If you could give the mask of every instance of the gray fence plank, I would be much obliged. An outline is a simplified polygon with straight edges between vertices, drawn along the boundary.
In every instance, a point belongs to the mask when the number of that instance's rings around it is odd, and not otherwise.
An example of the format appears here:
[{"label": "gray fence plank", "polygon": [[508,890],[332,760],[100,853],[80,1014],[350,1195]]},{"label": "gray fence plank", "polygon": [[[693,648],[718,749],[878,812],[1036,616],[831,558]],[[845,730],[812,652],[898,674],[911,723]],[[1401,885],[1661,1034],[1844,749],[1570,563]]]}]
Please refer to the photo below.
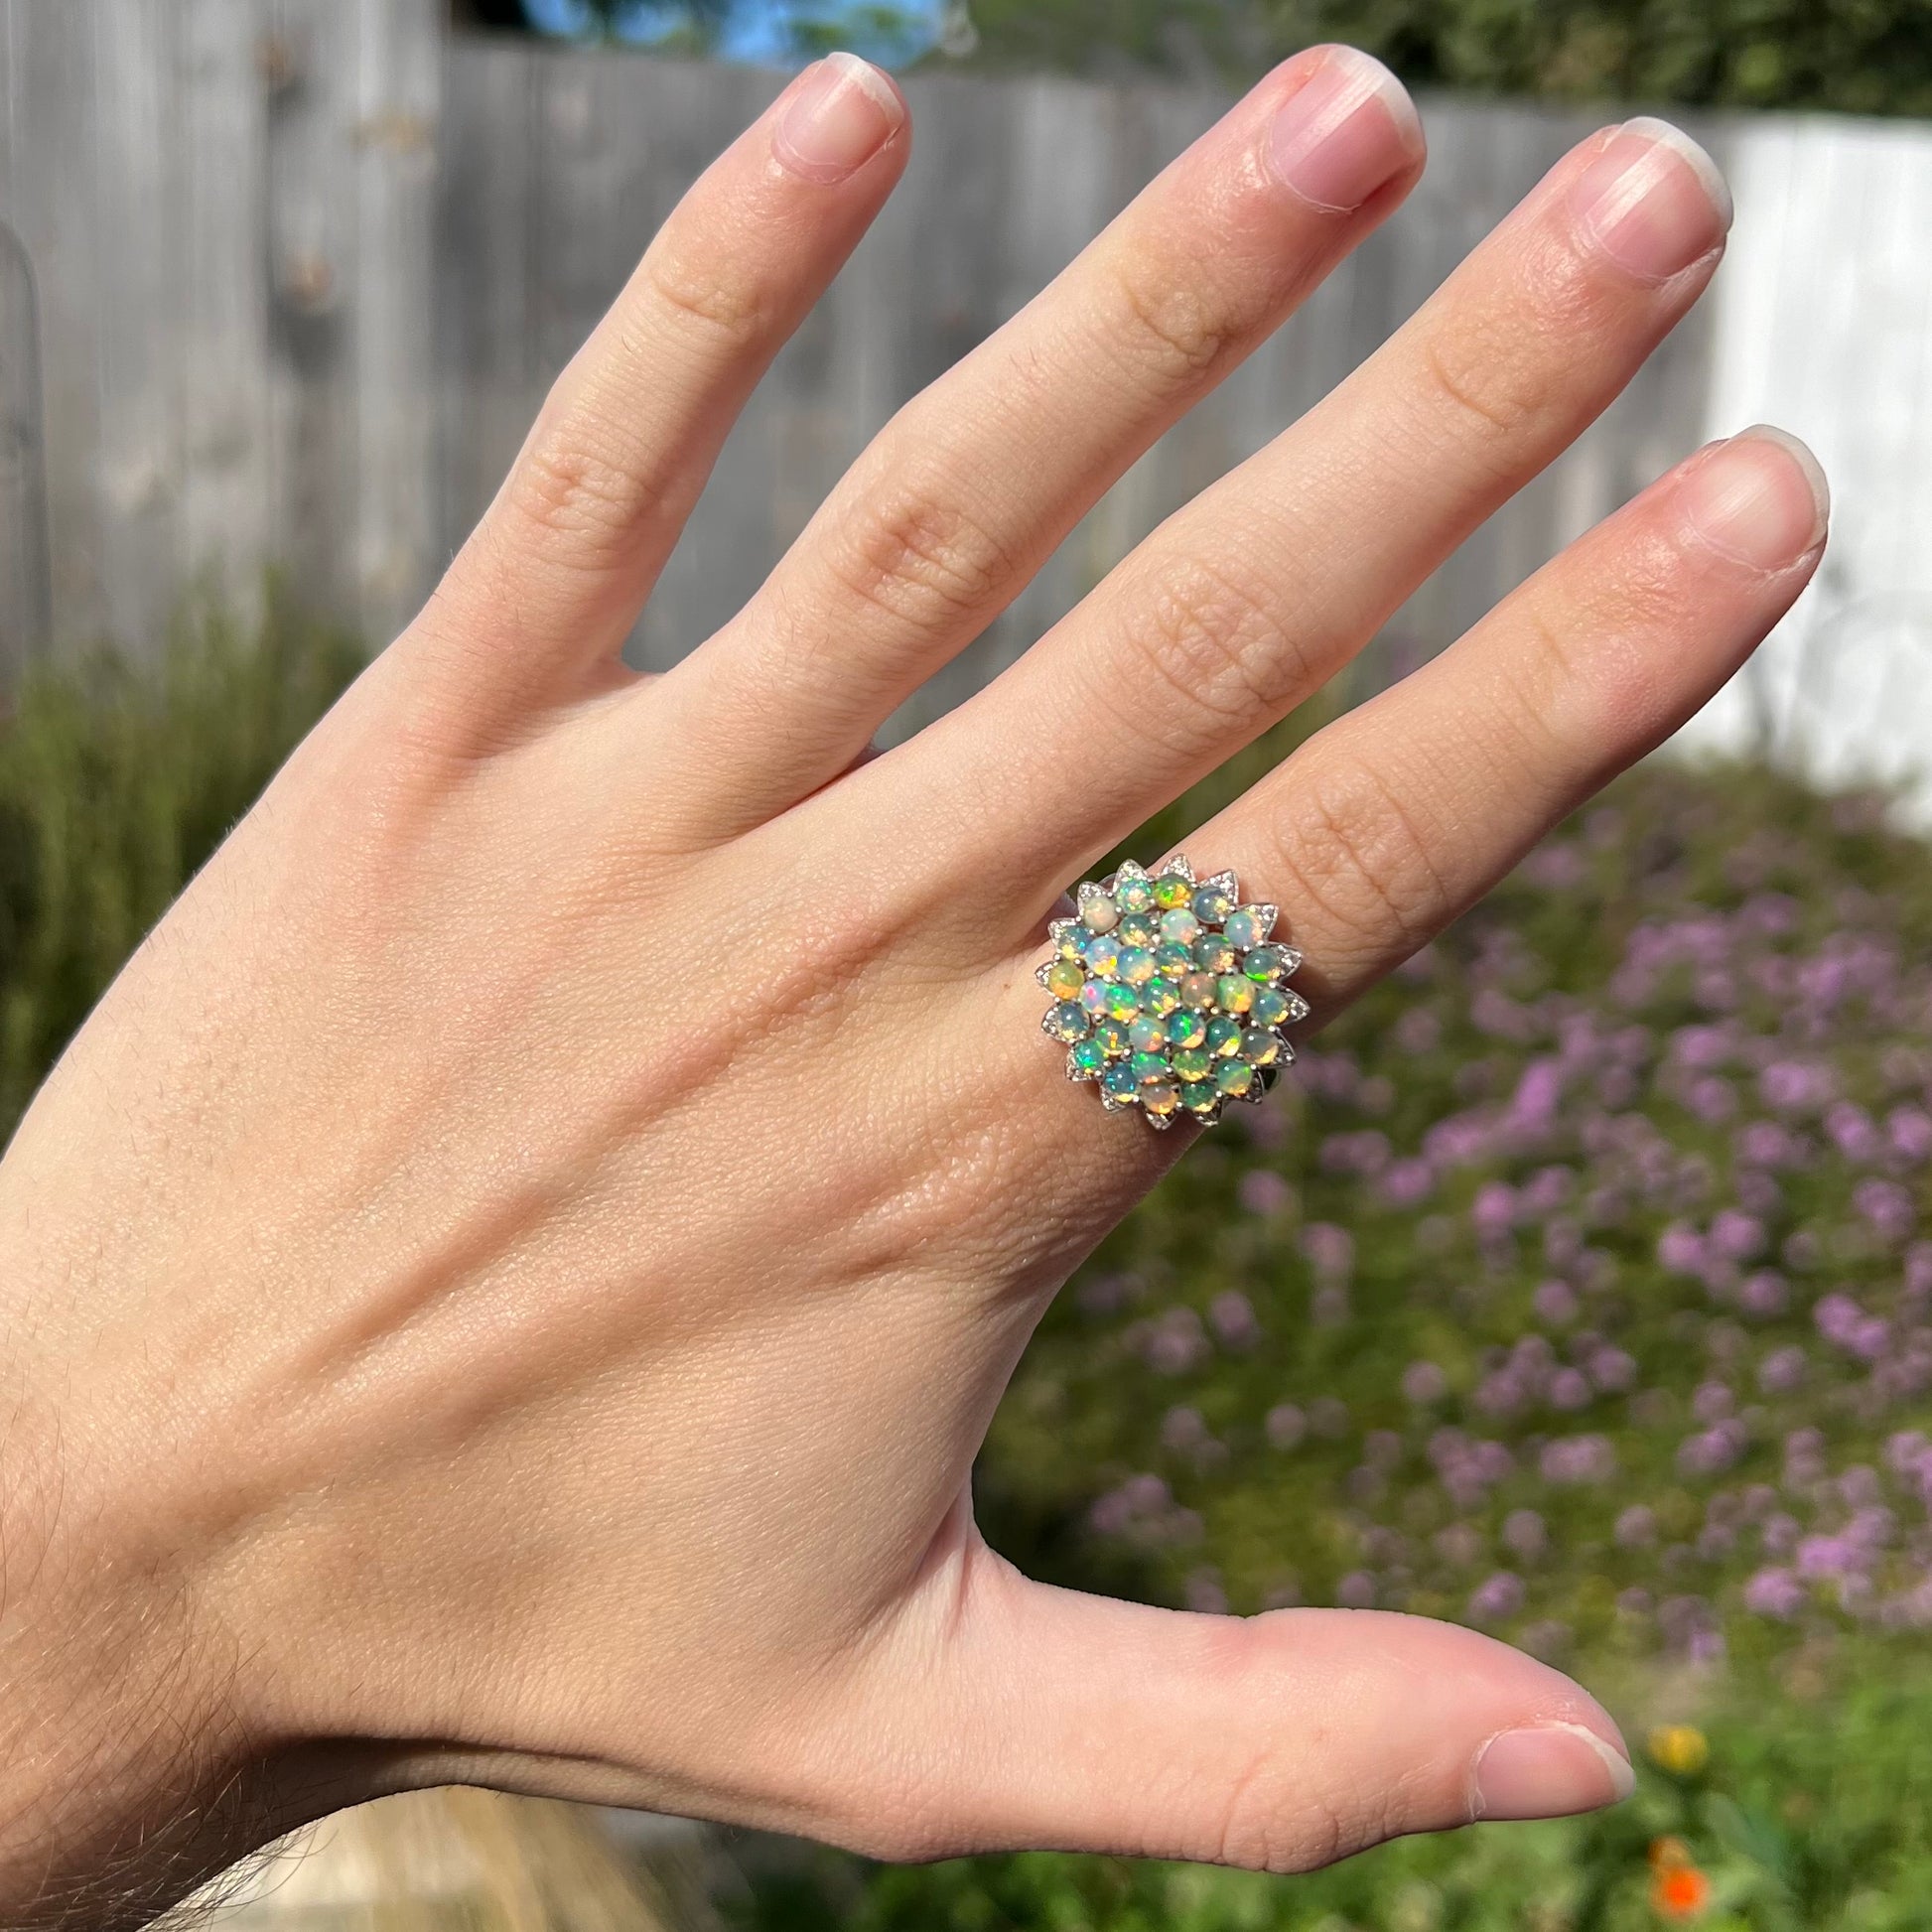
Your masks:
[{"label": "gray fence plank", "polygon": [[[150,631],[173,587],[217,562],[237,584],[265,560],[287,564],[311,599],[356,618],[378,639],[404,620],[497,485],[547,385],[596,322],[679,194],[781,84],[769,73],[450,36],[428,0],[0,0],[0,216],[16,223],[47,285],[47,407],[59,631]],[[732,437],[633,645],[638,662],[668,665],[741,605],[859,448],[896,408],[1013,314],[1225,104],[1214,89],[920,74],[909,83],[917,131],[908,178],[839,284],[785,351]],[[1587,122],[1527,107],[1429,101],[1434,165],[1416,197],[1223,388],[1128,473],[981,641],[905,708],[895,729],[907,730],[964,696],[1039,635],[1159,521],[1308,409],[1399,326]],[[1452,636],[1571,532],[1626,495],[1697,434],[1709,380],[1709,329],[1685,330],[1577,453],[1503,513],[1398,612],[1367,680]]]}]

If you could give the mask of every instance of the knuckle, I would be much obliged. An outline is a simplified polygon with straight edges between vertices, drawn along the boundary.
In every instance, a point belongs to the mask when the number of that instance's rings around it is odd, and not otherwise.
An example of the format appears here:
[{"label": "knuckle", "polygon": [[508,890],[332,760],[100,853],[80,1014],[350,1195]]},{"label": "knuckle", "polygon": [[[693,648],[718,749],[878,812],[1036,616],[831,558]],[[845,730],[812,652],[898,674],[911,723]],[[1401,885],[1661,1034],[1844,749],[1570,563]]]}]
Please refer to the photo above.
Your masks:
[{"label": "knuckle", "polygon": [[505,494],[506,505],[520,521],[546,538],[556,539],[565,556],[582,561],[587,568],[601,569],[618,560],[630,546],[638,520],[648,510],[648,487],[634,474],[564,435],[539,432],[517,461]]},{"label": "knuckle", "polygon": [[688,257],[672,246],[649,250],[642,264],[642,286],[650,302],[673,322],[691,325],[724,338],[728,346],[744,347],[767,334],[771,325],[771,302],[759,276],[712,257],[699,261]]},{"label": "knuckle", "polygon": [[865,505],[848,523],[831,554],[832,567],[849,594],[897,622],[911,621],[922,628],[948,628],[986,614],[997,605],[1020,569],[1016,558],[989,527],[943,490],[903,487]]},{"label": "knuckle", "polygon": [[1139,606],[1124,633],[1127,650],[1157,685],[1172,693],[1216,741],[1227,728],[1282,709],[1308,685],[1311,670],[1303,647],[1278,615],[1277,600],[1262,586],[1247,582],[1229,568],[1192,559],[1166,574]]},{"label": "knuckle", "polygon": [[1298,789],[1296,809],[1274,828],[1274,857],[1304,927],[1316,920],[1333,935],[1323,945],[1331,973],[1353,960],[1364,964],[1403,956],[1429,938],[1454,903],[1449,886],[1433,856],[1431,841],[1414,808],[1390,782],[1365,763],[1353,762],[1316,776]]},{"label": "knuckle", "polygon": [[1152,372],[1164,386],[1188,387],[1208,379],[1232,352],[1241,330],[1221,303],[1182,276],[1163,275],[1125,267],[1116,270],[1114,282],[1118,312],[1117,340],[1120,351],[1136,370]]}]

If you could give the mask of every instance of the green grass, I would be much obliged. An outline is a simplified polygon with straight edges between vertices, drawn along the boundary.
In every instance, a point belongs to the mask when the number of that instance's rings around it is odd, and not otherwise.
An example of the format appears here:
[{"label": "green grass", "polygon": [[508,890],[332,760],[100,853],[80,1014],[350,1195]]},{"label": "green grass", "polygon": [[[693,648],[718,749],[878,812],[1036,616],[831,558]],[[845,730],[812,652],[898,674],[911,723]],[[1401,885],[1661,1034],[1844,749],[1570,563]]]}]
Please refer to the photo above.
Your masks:
[{"label": "green grass", "polygon": [[[1099,1859],[997,1857],[899,1872],[822,1855],[755,1884],[743,1915],[763,1932],[907,1932],[1502,1928],[1613,1932],[1655,1924],[1650,1848],[1673,1836],[1708,1882],[1707,1926],[1872,1932],[1932,1923],[1932,1244],[1923,1237],[1932,1145],[1932,851],[1887,828],[1877,800],[1830,797],[1760,768],[1638,771],[1552,839],[1478,909],[1319,1038],[1266,1110],[1219,1130],[1111,1240],[1048,1313],[997,1421],[978,1478],[991,1539],[1039,1575],[1177,1604],[1252,1610],[1276,1601],[1364,1602],[1477,1620],[1554,1658],[1602,1693],[1639,1739],[1658,1723],[1701,1725],[1711,1753],[1696,1773],[1647,1762],[1633,1803],[1597,1821],[1474,1831],[1381,1849],[1328,1873],[1279,1879]],[[137,672],[105,652],[31,677],[0,729],[0,1131],[4,1131],[123,958],[360,662],[352,642],[271,597],[252,627],[206,607],[185,616],[164,661]],[[1260,771],[1299,732],[1255,749],[1133,845],[1146,858]]]},{"label": "green grass", "polygon": [[46,1072],[134,946],[199,868],[362,661],[359,646],[343,632],[302,616],[272,584],[257,622],[247,625],[205,598],[183,610],[160,662],[139,669],[106,647],[31,671],[0,726],[0,1144]]}]

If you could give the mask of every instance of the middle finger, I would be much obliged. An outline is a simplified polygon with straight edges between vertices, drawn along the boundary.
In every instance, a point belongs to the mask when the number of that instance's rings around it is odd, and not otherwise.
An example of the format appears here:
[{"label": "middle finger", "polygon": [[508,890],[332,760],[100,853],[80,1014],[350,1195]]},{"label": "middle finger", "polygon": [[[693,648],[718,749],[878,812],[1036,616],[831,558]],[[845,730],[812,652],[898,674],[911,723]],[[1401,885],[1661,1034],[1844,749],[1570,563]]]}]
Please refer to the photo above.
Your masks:
[{"label": "middle finger", "polygon": [[1647,119],[1601,133],[1571,154],[1391,342],[1275,443],[1169,520],[1076,611],[986,691],[912,742],[899,781],[940,799],[999,799],[972,822],[988,853],[952,854],[954,864],[1011,855],[1020,826],[1038,879],[1013,878],[1018,923],[1029,926],[1060,884],[1331,677],[1459,541],[1569,445],[1605,407],[1703,290],[1721,254],[1730,207],[1715,165],[1677,130]]}]

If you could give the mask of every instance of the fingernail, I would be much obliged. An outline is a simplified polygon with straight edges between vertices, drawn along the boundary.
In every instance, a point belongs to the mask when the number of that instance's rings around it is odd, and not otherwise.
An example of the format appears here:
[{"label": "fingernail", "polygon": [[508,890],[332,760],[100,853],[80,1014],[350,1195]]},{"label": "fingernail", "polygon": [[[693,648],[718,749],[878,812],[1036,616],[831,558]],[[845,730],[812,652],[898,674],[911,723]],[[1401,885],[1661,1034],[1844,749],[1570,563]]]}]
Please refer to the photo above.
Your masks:
[{"label": "fingernail", "polygon": [[1339,46],[1327,50],[1320,66],[1278,112],[1269,134],[1270,161],[1277,176],[1298,195],[1323,211],[1340,212],[1358,207],[1378,189],[1422,156],[1425,143],[1419,115],[1405,87],[1384,65],[1356,49]]},{"label": "fingernail", "polygon": [[1600,248],[1627,271],[1646,280],[1665,280],[1708,254],[1727,234],[1732,218],[1732,202],[1722,174],[1705,150],[1671,123],[1641,116],[1622,125],[1572,188],[1572,201],[1580,222]]},{"label": "fingernail", "polygon": [[1830,513],[1830,485],[1814,455],[1797,439],[1771,426],[1756,426],[1716,447],[1691,465],[1682,482],[1684,511],[1693,528],[1709,547],[1730,560],[1767,571],[1785,568],[1810,553],[1826,536]]},{"label": "fingernail", "polygon": [[1583,1725],[1554,1723],[1504,1731],[1488,1741],[1475,1759],[1473,1816],[1479,1819],[1523,1821],[1567,1816],[1619,1802],[1630,1795],[1636,1782],[1630,1762],[1615,1746]]},{"label": "fingernail", "polygon": [[895,84],[879,69],[847,52],[832,53],[805,73],[773,132],[773,150],[781,165],[810,181],[830,185],[847,179],[884,147],[905,120],[904,102]]}]

